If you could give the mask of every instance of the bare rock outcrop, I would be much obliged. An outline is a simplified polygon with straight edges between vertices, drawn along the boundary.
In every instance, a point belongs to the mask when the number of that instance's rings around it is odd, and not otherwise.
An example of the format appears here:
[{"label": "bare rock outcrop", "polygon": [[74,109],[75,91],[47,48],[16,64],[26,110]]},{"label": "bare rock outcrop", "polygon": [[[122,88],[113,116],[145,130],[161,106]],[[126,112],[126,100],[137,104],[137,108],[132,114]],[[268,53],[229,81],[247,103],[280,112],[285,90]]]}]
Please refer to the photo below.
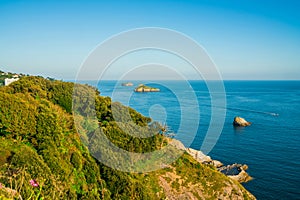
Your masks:
[{"label": "bare rock outcrop", "polygon": [[201,151],[196,150],[191,148],[186,148],[185,151],[189,154],[196,160],[201,163],[206,164],[212,165],[217,168],[217,170],[226,175],[232,179],[237,181],[241,183],[242,182],[247,182],[251,180],[252,180],[252,177],[245,171],[249,168],[247,167],[249,166],[240,164],[235,164],[224,166],[225,165],[221,162],[220,161],[211,159],[211,157],[206,155]]},{"label": "bare rock outcrop", "polygon": [[141,84],[137,87],[136,87],[134,91],[137,92],[158,92],[161,90],[159,88],[155,88]]},{"label": "bare rock outcrop", "polygon": [[237,116],[234,118],[233,125],[236,126],[243,126],[243,127],[251,125],[251,122],[246,121],[244,118]]},{"label": "bare rock outcrop", "polygon": [[186,152],[190,154],[194,159],[201,163],[211,163],[213,161],[210,156],[205,155],[203,152],[190,148],[186,148]]},{"label": "bare rock outcrop", "polygon": [[236,163],[234,164],[225,166],[218,168],[218,170],[232,179],[237,181],[240,182],[247,182],[251,180],[252,180],[252,178],[246,171],[248,168],[248,166],[244,164],[245,165],[237,164]]}]

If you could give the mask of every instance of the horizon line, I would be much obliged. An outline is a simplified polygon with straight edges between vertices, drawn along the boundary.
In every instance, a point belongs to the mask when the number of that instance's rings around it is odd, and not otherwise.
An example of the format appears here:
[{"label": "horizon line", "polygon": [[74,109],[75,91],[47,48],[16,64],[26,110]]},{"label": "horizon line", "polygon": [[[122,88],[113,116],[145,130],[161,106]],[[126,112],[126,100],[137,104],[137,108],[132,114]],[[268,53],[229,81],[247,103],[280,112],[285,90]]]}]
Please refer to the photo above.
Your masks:
[{"label": "horizon line", "polygon": [[[188,79],[184,80],[176,79],[126,79],[122,80],[112,79],[99,79],[101,80],[93,79],[78,79],[78,81],[124,81],[122,82],[131,81],[300,81],[300,79],[224,79],[220,80],[212,79],[207,80],[199,79]],[[76,81],[76,79],[61,79],[59,80],[65,81]],[[58,80],[60,79],[56,79]]]}]

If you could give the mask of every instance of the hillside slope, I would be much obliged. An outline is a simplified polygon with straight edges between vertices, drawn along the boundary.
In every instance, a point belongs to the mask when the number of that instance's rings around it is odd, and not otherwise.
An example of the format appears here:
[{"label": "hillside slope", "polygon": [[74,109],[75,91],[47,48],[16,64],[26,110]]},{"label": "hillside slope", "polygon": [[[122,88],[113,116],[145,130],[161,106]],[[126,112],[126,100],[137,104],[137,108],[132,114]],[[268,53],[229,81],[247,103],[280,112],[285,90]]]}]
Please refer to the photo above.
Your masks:
[{"label": "hillside slope", "polygon": [[[46,199],[167,199],[254,199],[254,197],[239,184],[217,171],[214,167],[201,164],[196,161],[189,155],[185,153],[177,160],[163,169],[146,173],[131,173],[115,170],[106,166],[95,159],[84,143],[89,143],[88,139],[94,135],[93,129],[83,130],[78,129],[78,123],[75,128],[74,117],[72,111],[72,97],[74,84],[58,81],[52,81],[37,77],[24,77],[8,86],[0,88],[0,199],[37,199],[41,198]],[[151,119],[143,116],[132,109],[117,103],[112,103],[110,98],[100,96],[100,92],[90,86],[82,85],[82,92],[93,90],[95,97],[95,104],[98,126],[102,127],[107,137],[117,146],[125,150],[138,153],[149,152],[159,149],[168,144],[169,140],[159,133],[147,138],[137,138],[125,133],[121,126],[133,131],[143,131],[144,129],[133,130],[131,123],[117,123],[112,114],[112,104],[120,113],[129,109],[130,117],[134,124],[147,128],[152,131],[158,130],[148,126]],[[80,124],[89,124],[83,119],[79,119]],[[88,104],[79,109],[90,109]]]}]

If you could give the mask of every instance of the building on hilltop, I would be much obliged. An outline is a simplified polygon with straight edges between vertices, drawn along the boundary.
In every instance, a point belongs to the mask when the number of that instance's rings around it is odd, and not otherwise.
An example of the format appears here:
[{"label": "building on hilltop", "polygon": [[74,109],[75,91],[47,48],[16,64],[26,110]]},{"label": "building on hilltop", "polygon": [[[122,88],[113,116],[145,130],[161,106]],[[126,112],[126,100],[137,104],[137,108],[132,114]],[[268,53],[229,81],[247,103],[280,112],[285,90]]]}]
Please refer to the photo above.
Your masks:
[{"label": "building on hilltop", "polygon": [[4,85],[6,86],[20,79],[18,78],[5,78],[4,81]]}]

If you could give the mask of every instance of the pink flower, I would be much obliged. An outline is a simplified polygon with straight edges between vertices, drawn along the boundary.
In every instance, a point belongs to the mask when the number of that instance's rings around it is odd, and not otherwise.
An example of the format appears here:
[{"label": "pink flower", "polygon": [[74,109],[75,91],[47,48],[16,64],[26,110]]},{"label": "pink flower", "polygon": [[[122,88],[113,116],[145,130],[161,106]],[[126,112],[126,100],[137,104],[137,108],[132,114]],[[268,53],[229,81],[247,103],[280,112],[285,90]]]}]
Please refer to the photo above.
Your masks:
[{"label": "pink flower", "polygon": [[32,179],[28,182],[34,187],[39,187],[39,186],[38,182],[34,179]]},{"label": "pink flower", "polygon": [[0,188],[1,190],[4,186],[3,187],[2,183],[0,183]]}]

